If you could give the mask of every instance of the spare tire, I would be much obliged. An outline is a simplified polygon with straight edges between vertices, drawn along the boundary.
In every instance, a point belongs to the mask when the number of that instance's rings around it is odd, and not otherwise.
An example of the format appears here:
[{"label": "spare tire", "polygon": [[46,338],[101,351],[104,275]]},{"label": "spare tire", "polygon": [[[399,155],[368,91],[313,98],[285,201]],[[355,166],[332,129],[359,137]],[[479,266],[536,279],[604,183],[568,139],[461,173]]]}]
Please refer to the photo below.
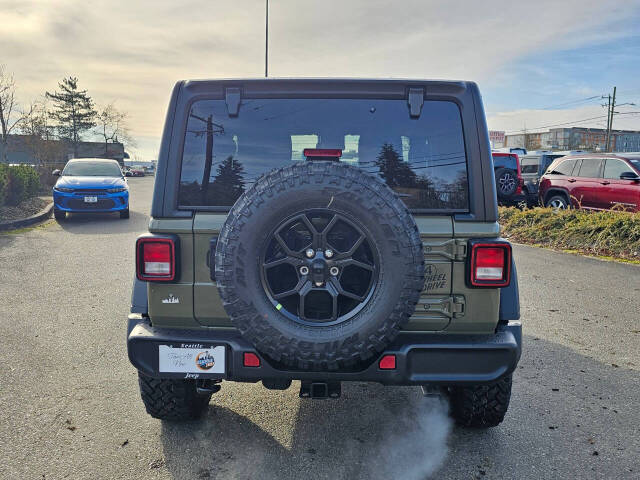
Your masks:
[{"label": "spare tire", "polygon": [[277,364],[303,370],[332,370],[362,364],[384,350],[413,312],[423,285],[424,269],[422,246],[418,229],[411,214],[396,194],[379,179],[358,168],[334,162],[311,161],[276,170],[262,177],[236,201],[228,216],[218,239],[215,258],[216,279],[225,310],[243,337],[253,344],[257,350]]},{"label": "spare tire", "polygon": [[499,168],[495,174],[497,193],[499,198],[507,199],[514,195],[517,189],[518,183],[517,173],[513,170],[508,168]]}]

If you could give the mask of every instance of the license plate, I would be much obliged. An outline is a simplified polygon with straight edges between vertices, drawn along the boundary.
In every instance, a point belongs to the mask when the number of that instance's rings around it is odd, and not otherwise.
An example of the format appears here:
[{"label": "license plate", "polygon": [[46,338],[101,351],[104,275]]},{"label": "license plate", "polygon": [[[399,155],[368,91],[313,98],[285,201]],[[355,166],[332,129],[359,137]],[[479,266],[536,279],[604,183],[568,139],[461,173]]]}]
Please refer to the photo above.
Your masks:
[{"label": "license plate", "polygon": [[97,196],[85,196],[84,198],[84,202],[87,203],[97,203]]},{"label": "license plate", "polygon": [[212,346],[199,348],[175,347],[168,345],[159,345],[159,371],[170,373],[197,373],[201,374],[214,373],[225,373],[225,346]]}]

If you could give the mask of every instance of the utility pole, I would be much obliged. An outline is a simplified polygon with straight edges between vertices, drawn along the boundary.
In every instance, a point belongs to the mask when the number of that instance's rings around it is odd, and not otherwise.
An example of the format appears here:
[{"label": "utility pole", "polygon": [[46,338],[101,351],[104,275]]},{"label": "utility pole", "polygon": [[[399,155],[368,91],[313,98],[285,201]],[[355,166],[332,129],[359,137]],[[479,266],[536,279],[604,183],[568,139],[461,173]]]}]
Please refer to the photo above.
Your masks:
[{"label": "utility pole", "polygon": [[616,86],[614,86],[613,95],[612,100],[611,98],[608,114],[608,120],[606,140],[605,151],[609,152],[612,127],[615,106],[616,92]]},{"label": "utility pole", "polygon": [[269,13],[269,0],[266,0],[265,33],[265,78],[268,77],[268,31],[269,19],[268,21]]}]

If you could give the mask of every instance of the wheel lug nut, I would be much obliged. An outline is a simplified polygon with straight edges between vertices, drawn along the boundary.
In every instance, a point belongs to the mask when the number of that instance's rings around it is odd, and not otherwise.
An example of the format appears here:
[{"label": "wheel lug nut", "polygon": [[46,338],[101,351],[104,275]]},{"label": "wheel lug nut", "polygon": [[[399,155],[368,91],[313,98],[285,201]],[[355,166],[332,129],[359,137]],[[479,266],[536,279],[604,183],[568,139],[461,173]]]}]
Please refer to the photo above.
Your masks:
[{"label": "wheel lug nut", "polygon": [[315,251],[311,248],[310,248],[305,251],[307,257],[310,258],[314,257],[315,253]]},{"label": "wheel lug nut", "polygon": [[324,252],[324,256],[327,258],[332,258],[334,256],[334,252],[330,249],[326,249]]},{"label": "wheel lug nut", "polygon": [[302,275],[308,275],[309,271],[309,268],[307,266],[303,266],[299,268],[301,269],[299,270]]},{"label": "wheel lug nut", "polygon": [[334,266],[330,268],[330,274],[333,276],[337,276],[339,272],[339,268],[335,266]]}]

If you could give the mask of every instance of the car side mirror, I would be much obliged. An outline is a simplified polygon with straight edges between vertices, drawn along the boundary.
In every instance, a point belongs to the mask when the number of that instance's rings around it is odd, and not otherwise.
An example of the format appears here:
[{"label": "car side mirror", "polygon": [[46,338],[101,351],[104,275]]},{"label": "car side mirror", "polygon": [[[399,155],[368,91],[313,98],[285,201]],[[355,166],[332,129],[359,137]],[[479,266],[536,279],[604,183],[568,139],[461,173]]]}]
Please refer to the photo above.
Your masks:
[{"label": "car side mirror", "polygon": [[640,181],[640,177],[639,175],[635,173],[630,171],[625,171],[627,172],[622,172],[620,175],[620,179],[623,180],[627,180]]},{"label": "car side mirror", "polygon": [[55,176],[61,176],[61,171],[59,169],[55,169],[54,171],[53,169],[52,175]]}]

